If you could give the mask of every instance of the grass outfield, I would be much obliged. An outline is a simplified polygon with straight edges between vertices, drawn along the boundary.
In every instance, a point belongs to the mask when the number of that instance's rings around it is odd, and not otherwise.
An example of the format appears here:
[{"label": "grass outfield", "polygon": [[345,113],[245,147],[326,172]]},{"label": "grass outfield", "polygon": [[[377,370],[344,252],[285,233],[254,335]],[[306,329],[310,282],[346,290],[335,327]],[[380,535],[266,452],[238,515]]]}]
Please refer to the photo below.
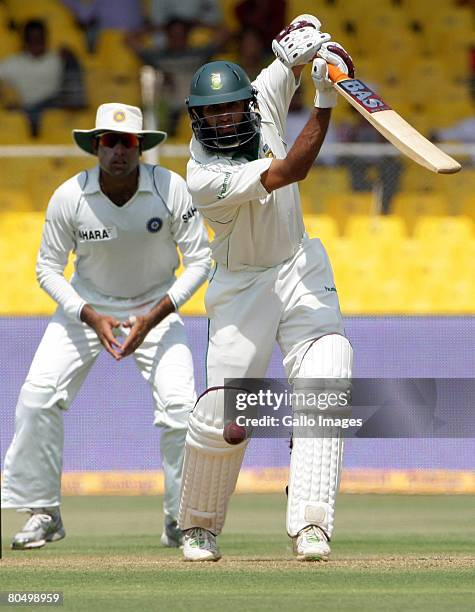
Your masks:
[{"label": "grass outfield", "polygon": [[0,566],[0,590],[61,590],[64,594],[64,610],[99,610],[221,611],[237,608],[242,612],[253,610],[364,610],[368,611],[383,610],[472,610],[475,597],[475,496],[423,496],[343,495],[339,497],[332,561],[325,563],[299,563],[293,560],[285,528],[285,498],[279,495],[234,495],[225,532],[219,539],[223,558],[219,563],[191,564],[182,562],[180,551],[160,548],[158,543],[161,524],[160,500],[149,497],[70,497],[64,499],[63,517],[68,535],[65,540],[36,551],[14,552],[7,548],[12,535],[23,524],[24,516],[11,511],[3,512],[4,557]]}]

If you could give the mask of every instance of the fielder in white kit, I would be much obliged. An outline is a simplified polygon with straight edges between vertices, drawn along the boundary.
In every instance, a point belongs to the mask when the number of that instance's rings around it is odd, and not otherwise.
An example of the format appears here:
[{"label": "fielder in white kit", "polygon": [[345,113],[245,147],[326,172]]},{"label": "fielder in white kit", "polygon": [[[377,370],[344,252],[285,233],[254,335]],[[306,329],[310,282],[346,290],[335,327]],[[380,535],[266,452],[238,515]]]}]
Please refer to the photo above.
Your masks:
[{"label": "fielder in white kit", "polygon": [[[140,153],[162,142],[167,137],[164,132],[142,130],[142,114],[139,108],[117,103],[107,103],[98,108],[94,130],[73,130],[76,143],[84,150],[98,156],[98,165],[71,178],[57,189],[49,202],[37,266],[37,277],[41,286],[58,304],[58,309],[47,327],[19,396],[16,412],[15,436],[5,456],[2,507],[28,510],[31,515],[23,529],[14,536],[13,549],[32,549],[62,538],[65,534],[60,513],[60,486],[63,445],[63,413],[70,406],[103,346],[117,362],[133,353],[141,373],[151,386],[155,407],[154,424],[162,428],[160,447],[165,480],[163,545],[173,547],[181,546],[182,536],[177,523],[185,435],[189,414],[196,400],[192,358],[178,309],[206,280],[211,264],[211,256],[204,224],[196,210],[182,178],[164,167],[140,163]],[[70,283],[62,276],[71,250],[76,253],[75,272]],[[177,246],[182,253],[185,270],[177,280],[175,272],[179,265]]]},{"label": "fielder in white kit", "polygon": [[[221,558],[216,539],[223,527],[229,499],[234,490],[247,442],[231,445],[223,439],[223,400],[225,379],[264,377],[276,339],[281,348],[286,373],[295,391],[310,389],[303,382],[313,379],[318,393],[318,378],[334,379],[335,391],[349,385],[352,363],[352,348],[345,335],[330,263],[320,240],[310,240],[305,234],[297,182],[305,178],[324,140],[336,94],[328,77],[327,61],[352,74],[352,60],[340,45],[329,42],[331,35],[320,33],[320,23],[314,16],[302,15],[274,39],[272,48],[278,58],[251,83],[243,69],[227,60],[206,64],[194,74],[187,103],[194,133],[186,179],[193,200],[216,233],[212,248],[216,266],[205,299],[210,322],[207,362],[208,389],[198,400],[190,419],[186,442],[179,524],[184,533],[184,558],[188,561],[214,561]],[[288,491],[287,529],[298,560],[327,560],[333,527],[335,497],[338,489],[343,443],[338,429],[331,436],[293,439]],[[291,150],[287,153],[284,137],[287,111],[305,63],[311,63],[316,90],[315,109]]]}]

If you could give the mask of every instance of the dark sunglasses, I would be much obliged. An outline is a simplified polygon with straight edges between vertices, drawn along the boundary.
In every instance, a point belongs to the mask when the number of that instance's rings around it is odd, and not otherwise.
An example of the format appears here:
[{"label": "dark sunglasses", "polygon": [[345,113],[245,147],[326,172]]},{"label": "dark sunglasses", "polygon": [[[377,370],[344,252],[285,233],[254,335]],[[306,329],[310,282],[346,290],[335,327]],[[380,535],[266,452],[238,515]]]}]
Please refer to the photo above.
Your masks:
[{"label": "dark sunglasses", "polygon": [[120,141],[124,147],[128,149],[133,148],[140,146],[140,137],[135,134],[124,133],[108,132],[98,136],[98,141],[100,145],[110,148],[115,147]]}]

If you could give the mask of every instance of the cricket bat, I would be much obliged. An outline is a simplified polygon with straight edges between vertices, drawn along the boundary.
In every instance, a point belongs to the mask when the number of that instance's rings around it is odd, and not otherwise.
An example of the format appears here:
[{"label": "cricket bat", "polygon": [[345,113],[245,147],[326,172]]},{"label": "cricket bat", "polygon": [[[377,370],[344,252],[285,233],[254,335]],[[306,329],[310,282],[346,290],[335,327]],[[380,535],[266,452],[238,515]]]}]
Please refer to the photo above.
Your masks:
[{"label": "cricket bat", "polygon": [[462,167],[459,163],[428,140],[398,114],[377,94],[363,82],[359,79],[351,78],[335,66],[328,63],[328,73],[338,93],[344,97],[350,104],[390,142],[401,152],[419,164],[436,173],[449,174],[458,172]]}]

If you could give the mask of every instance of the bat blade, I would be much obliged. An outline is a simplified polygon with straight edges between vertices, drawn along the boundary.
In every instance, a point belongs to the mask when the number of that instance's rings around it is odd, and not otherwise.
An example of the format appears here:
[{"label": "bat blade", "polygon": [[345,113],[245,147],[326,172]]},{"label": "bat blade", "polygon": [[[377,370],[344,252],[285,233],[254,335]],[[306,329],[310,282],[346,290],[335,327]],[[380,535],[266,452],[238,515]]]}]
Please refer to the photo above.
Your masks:
[{"label": "bat blade", "polygon": [[458,172],[462,166],[455,160],[440,149],[421,134],[395,111],[377,94],[363,82],[358,79],[352,79],[330,63],[328,67],[330,79],[334,82],[334,86],[339,94],[343,96],[350,104],[390,142],[401,152],[419,164],[436,173],[448,174]]}]

